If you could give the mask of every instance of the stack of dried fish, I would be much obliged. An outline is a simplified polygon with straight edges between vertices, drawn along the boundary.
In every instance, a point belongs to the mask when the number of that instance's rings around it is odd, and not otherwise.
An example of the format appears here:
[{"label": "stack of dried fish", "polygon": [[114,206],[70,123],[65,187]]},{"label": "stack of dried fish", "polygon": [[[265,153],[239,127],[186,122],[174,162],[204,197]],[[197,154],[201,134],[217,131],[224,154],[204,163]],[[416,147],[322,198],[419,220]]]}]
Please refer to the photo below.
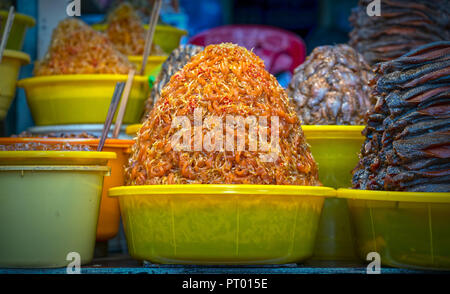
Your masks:
[{"label": "stack of dried fish", "polygon": [[169,82],[171,77],[178,71],[181,69],[190,61],[191,57],[201,52],[204,48],[200,46],[190,45],[182,45],[173,51],[165,62],[163,63],[161,71],[156,79],[153,87],[149,97],[146,101],[145,107],[145,111],[142,119],[143,123],[151,110],[154,104],[159,98],[161,94],[161,91],[165,85]]},{"label": "stack of dried fish", "polygon": [[368,124],[364,132],[366,139],[361,151],[361,159],[353,174],[353,188],[375,190],[404,191],[450,192],[450,41],[443,41],[431,43],[420,47],[395,60],[377,65],[377,75],[373,81],[374,89],[374,94],[378,99],[376,106],[368,115]]},{"label": "stack of dried fish", "polygon": [[432,42],[446,40],[450,40],[449,26],[450,1],[446,0],[436,0],[430,1],[422,0],[416,1],[394,0],[381,0],[380,12],[382,16],[369,16],[367,12],[367,7],[374,0],[360,0],[358,7],[353,10],[350,20],[354,28],[350,35],[350,45],[363,54],[365,58],[371,65],[380,62],[388,61],[396,58],[406,53],[416,47]]},{"label": "stack of dried fish", "polygon": [[375,102],[369,100],[370,88],[368,84],[373,76],[369,67],[361,55],[348,45],[341,44],[334,46],[327,46],[317,47],[306,60],[303,64],[296,68],[288,90],[289,97],[293,99],[298,114],[305,125],[321,125],[364,124],[364,115]]}]

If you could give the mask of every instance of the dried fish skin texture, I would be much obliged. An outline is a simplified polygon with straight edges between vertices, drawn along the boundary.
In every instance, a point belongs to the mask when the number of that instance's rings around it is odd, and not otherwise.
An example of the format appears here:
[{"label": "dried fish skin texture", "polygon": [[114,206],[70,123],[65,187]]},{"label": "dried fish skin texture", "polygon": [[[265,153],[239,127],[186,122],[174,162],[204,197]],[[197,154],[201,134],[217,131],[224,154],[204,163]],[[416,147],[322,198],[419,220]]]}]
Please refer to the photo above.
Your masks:
[{"label": "dried fish skin texture", "polygon": [[366,11],[367,7],[372,1],[366,0],[360,0],[357,7],[353,9],[349,21],[353,25],[353,29],[349,35],[350,39],[349,44],[362,54],[370,65],[374,65],[380,62],[390,61],[399,57],[421,45],[433,42],[450,40],[450,23],[449,19],[450,11],[450,1],[446,0],[420,1],[388,0],[381,0],[381,15],[376,17],[369,16]]},{"label": "dried fish skin texture", "polygon": [[366,139],[361,151],[359,163],[353,172],[352,188],[400,191],[429,192],[450,192],[450,85],[446,82],[450,77],[450,41],[429,44],[419,47],[395,60],[380,64],[376,68],[376,76],[372,82],[374,89],[373,95],[378,98],[377,104],[368,116],[367,126],[364,133]]}]

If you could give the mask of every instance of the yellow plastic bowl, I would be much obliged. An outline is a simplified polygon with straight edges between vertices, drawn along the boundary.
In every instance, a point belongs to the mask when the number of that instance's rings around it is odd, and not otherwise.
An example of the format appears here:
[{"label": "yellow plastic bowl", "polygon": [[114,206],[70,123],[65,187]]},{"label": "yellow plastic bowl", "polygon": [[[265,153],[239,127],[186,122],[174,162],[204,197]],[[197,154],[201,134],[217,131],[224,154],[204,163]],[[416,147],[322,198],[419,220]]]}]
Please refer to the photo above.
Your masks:
[{"label": "yellow plastic bowl", "polygon": [[181,38],[188,33],[187,31],[176,28],[171,26],[165,25],[157,25],[155,31],[154,42],[162,48],[165,52],[169,54],[180,45]]},{"label": "yellow plastic bowl", "polygon": [[[337,188],[351,186],[351,170],[355,167],[358,162],[358,154],[364,141],[364,137],[361,133],[365,126],[318,125],[301,125],[307,142],[311,147],[311,151],[319,167],[319,177],[324,186]],[[356,260],[353,235],[351,229],[351,222],[347,202],[341,199],[327,198],[324,204],[317,235],[316,247],[314,251],[314,259],[321,260]],[[135,137],[143,124],[128,125],[125,131],[127,135]]]},{"label": "yellow plastic bowl", "polygon": [[302,125],[302,127],[307,143],[310,144],[312,153],[314,158],[318,164],[319,170],[319,178],[323,185],[338,188],[346,188],[351,187],[351,172],[355,167],[359,160],[358,156],[365,138],[361,133],[366,126],[329,125]]},{"label": "yellow plastic bowl", "polygon": [[[104,159],[111,159],[115,158],[115,153],[103,152],[88,152],[78,153],[80,160],[70,152],[58,151],[49,152],[44,156],[42,151],[1,151],[0,156],[0,267],[31,268],[63,267],[68,265],[72,260],[67,258],[69,253],[74,252],[79,253],[81,265],[91,262],[94,251],[97,225],[103,178],[109,171]],[[16,165],[3,165],[5,158],[8,163],[14,155]],[[79,165],[88,158],[93,165]],[[60,159],[67,154],[66,161],[62,165]],[[43,158],[47,159],[46,164],[42,164]],[[33,157],[36,161],[33,165]]]},{"label": "yellow plastic bowl", "polygon": [[[29,27],[33,27],[35,25],[35,21],[32,17],[19,13],[15,13],[15,14],[11,29],[6,46],[6,49],[17,50],[21,50],[26,35],[26,31]],[[0,40],[5,26],[8,14],[8,11],[1,10],[0,13]]]},{"label": "yellow plastic bowl", "polygon": [[127,126],[125,130],[126,135],[133,137],[135,137],[137,134],[139,130],[142,126],[142,124],[134,124]]},{"label": "yellow plastic bowl", "polygon": [[312,255],[319,217],[321,212],[324,198],[335,196],[335,190],[330,188],[306,186],[239,185],[157,185],[116,187],[109,190],[109,196],[118,197],[130,255],[135,259],[167,264],[279,264],[301,262]]},{"label": "yellow plastic bowl", "polygon": [[[301,125],[307,142],[311,147],[311,151],[319,167],[319,178],[323,185],[336,188],[347,187],[351,187],[351,171],[357,164],[359,159],[358,155],[365,138],[361,133],[365,126],[327,125]],[[353,261],[357,259],[351,225],[351,221],[347,202],[342,199],[330,198],[325,200],[322,214],[320,219],[313,259],[321,260],[342,260]]]},{"label": "yellow plastic bowl", "polygon": [[19,75],[19,71],[21,66],[30,63],[30,56],[22,52],[10,50],[5,50],[2,60],[0,64],[0,121],[2,121],[6,116],[12,101],[15,95],[17,79]]},{"label": "yellow plastic bowl", "polygon": [[[163,64],[167,58],[167,56],[149,56],[147,60],[147,65],[144,74],[148,76],[154,74],[154,70],[159,66]],[[139,72],[140,72],[142,64],[143,57],[141,56],[128,56],[129,61],[135,65],[138,73]]]},{"label": "yellow plastic bowl", "polygon": [[353,221],[357,242],[357,249],[361,259],[365,261],[368,252],[376,252],[380,254],[382,264],[388,266],[425,269],[450,270],[450,193],[369,191],[365,190],[339,189],[337,193],[340,198],[347,199]]},{"label": "yellow plastic bowl", "polygon": [[[161,47],[163,51],[169,54],[180,45],[181,38],[188,33],[186,30],[179,29],[175,27],[167,25],[157,25],[155,29],[154,39],[154,43]],[[104,24],[93,24],[92,28],[99,31],[105,31],[108,25]],[[145,29],[148,29],[148,25],[143,25]]]},{"label": "yellow plastic bowl", "polygon": [[[105,121],[116,83],[119,82],[126,82],[128,75],[96,74],[82,74],[78,75],[65,75],[43,76],[29,78],[18,81],[18,86],[22,87],[26,90],[27,99],[34,121],[38,125],[81,124],[87,124],[104,123]],[[149,93],[149,86],[147,76],[135,76],[123,121],[124,124],[132,124],[139,121],[143,110],[144,102]]]}]

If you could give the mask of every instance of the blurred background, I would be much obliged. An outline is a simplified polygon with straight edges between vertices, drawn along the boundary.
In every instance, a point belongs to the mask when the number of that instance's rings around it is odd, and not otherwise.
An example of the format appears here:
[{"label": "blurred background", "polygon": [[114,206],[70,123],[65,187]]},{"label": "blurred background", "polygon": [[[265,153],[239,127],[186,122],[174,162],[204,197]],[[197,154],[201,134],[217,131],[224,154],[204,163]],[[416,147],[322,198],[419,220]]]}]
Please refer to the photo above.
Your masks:
[{"label": "blurred background", "polygon": [[[160,15],[160,23],[170,25],[187,31],[187,35],[182,38],[181,43],[185,45],[192,37],[209,29],[226,25],[239,25],[246,24],[271,26],[285,30],[300,37],[306,46],[306,55],[310,53],[315,46],[348,42],[348,34],[351,29],[348,19],[352,8],[357,5],[358,0],[206,0],[164,0]],[[67,17],[66,6],[73,1],[65,0],[0,0],[0,10],[7,10],[10,5],[15,5],[16,11],[36,18],[36,25],[27,31],[23,51],[30,55],[32,60],[31,64],[22,67],[19,79],[32,76],[33,66],[34,61],[44,56],[51,38],[52,31],[61,20]],[[23,89],[18,88],[15,98],[4,122],[0,122],[0,136],[6,136],[19,133],[34,125]],[[103,22],[109,10],[121,0],[80,0],[81,13],[80,18],[89,25]],[[139,12],[144,22],[148,20],[151,10],[152,0],[134,0],[128,1],[142,8]],[[292,72],[285,69],[279,68],[270,71],[275,75],[282,86],[286,87],[290,80]],[[265,61],[267,66],[266,58],[259,54]]]}]

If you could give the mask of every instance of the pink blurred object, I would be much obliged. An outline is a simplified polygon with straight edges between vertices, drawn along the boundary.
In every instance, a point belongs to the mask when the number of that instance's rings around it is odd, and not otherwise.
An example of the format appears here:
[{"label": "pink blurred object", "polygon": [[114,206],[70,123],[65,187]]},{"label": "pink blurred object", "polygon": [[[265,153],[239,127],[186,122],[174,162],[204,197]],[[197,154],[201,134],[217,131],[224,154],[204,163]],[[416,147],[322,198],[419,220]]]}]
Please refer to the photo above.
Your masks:
[{"label": "pink blurred object", "polygon": [[306,55],[306,46],[302,39],[294,33],[273,27],[260,25],[228,25],[207,30],[192,37],[188,42],[196,45],[204,46],[226,42],[234,43],[244,47],[249,50],[253,49],[254,53],[263,59],[267,70],[273,74],[288,71],[292,73],[297,66],[304,62]]}]

